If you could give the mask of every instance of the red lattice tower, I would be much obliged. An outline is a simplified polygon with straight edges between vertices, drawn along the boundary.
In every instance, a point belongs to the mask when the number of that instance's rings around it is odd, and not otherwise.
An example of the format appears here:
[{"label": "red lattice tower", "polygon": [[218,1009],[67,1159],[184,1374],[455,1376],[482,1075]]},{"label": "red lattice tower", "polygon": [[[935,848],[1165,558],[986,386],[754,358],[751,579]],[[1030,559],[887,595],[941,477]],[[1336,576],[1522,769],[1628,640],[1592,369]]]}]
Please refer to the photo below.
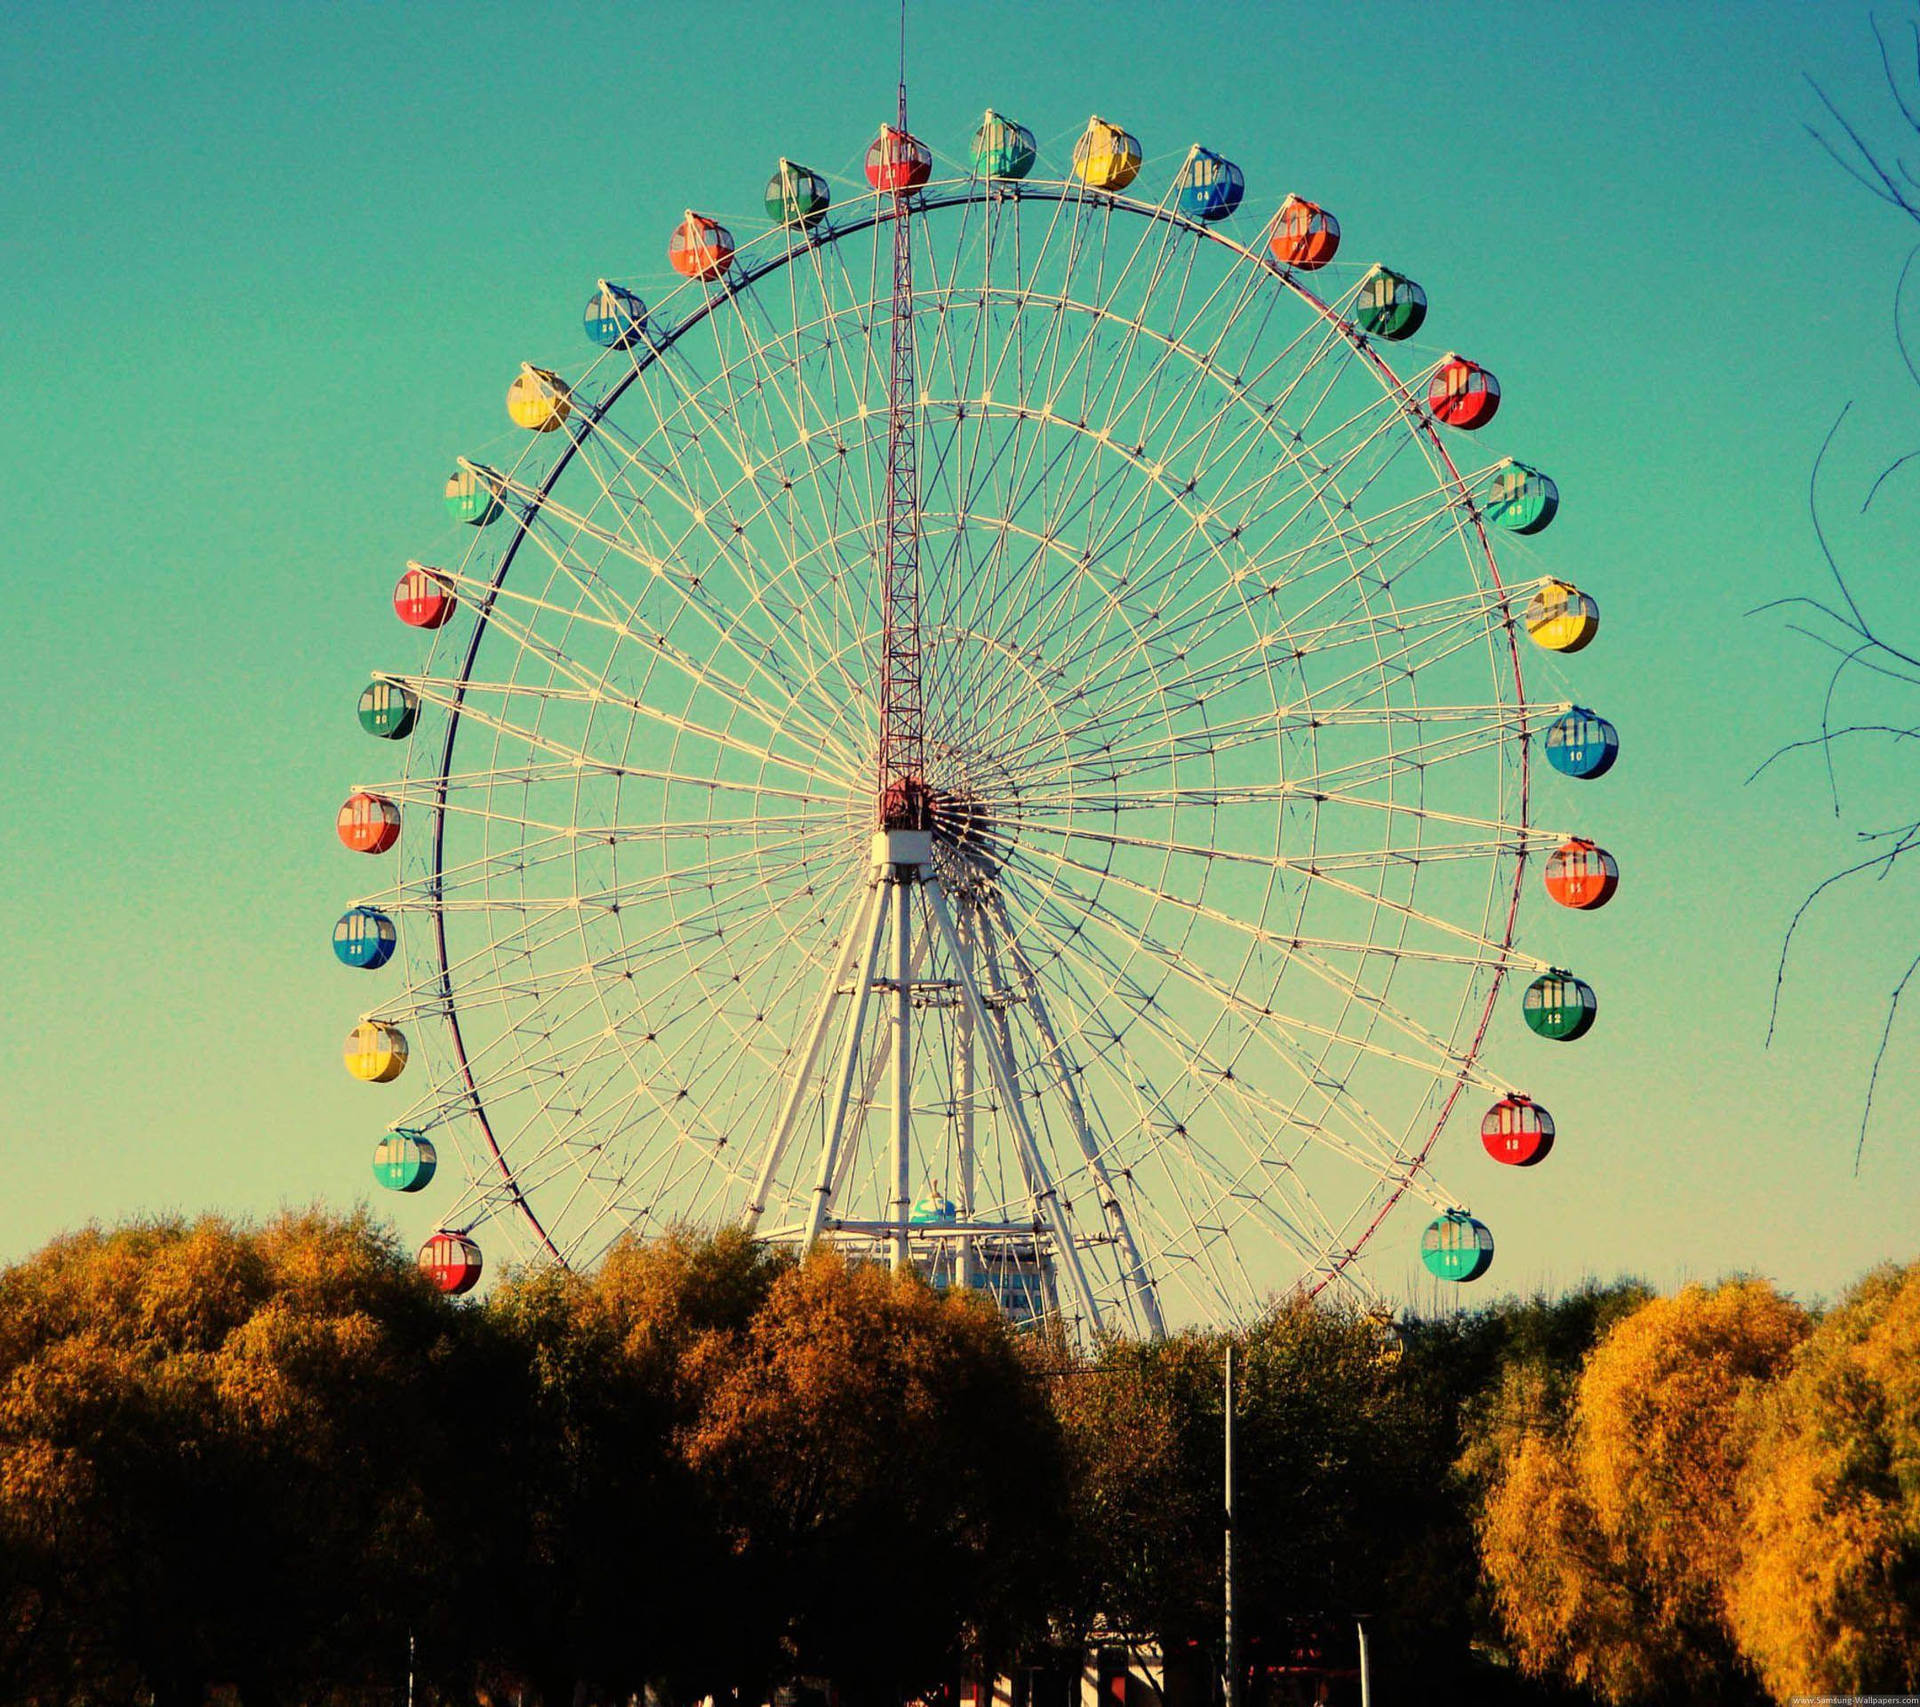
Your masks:
[{"label": "red lattice tower", "polygon": [[[930,793],[926,782],[916,433],[916,380],[910,206],[912,187],[902,172],[892,191],[893,285],[889,331],[890,351],[885,499],[881,569],[883,612],[878,769],[878,816],[880,829],[924,830],[930,827]],[[904,149],[913,147],[907,128],[907,91],[904,73],[898,87],[897,134]]]}]

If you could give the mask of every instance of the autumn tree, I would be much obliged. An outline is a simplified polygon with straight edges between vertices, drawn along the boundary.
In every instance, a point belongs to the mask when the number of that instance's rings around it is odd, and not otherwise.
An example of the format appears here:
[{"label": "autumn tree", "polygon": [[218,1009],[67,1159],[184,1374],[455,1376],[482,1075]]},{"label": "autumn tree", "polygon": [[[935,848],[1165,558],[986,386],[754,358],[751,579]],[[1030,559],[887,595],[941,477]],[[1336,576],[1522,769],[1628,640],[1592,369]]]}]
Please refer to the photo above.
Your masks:
[{"label": "autumn tree", "polygon": [[1789,1370],[1760,1403],[1755,1439],[1744,1470],[1742,1552],[1727,1586],[1728,1615],[1734,1636],[1774,1695],[1912,1693],[1920,1684],[1920,1264],[1869,1275],[1809,1337]]},{"label": "autumn tree", "polygon": [[1756,1687],[1729,1630],[1726,1588],[1739,1559],[1741,1473],[1758,1396],[1786,1367],[1808,1328],[1806,1313],[1761,1281],[1735,1281],[1650,1301],[1615,1325],[1587,1360],[1570,1405],[1562,1404],[1538,1368],[1510,1370],[1483,1450],[1495,1459],[1479,1524],[1484,1568],[1512,1650],[1529,1673],[1562,1677],[1610,1701],[1751,1699]]},{"label": "autumn tree", "polygon": [[1059,1531],[1059,1445],[1044,1398],[998,1313],[978,1294],[934,1291],[918,1279],[822,1253],[779,1275],[737,1346],[711,1341],[715,1364],[687,1445],[734,1547],[734,1637],[744,1686],[800,1675],[831,1676],[849,1699],[899,1699],[954,1676],[970,1654],[1005,1652],[1045,1601],[1048,1551]]},{"label": "autumn tree", "polygon": [[253,1234],[218,1219],[154,1223],[63,1238],[0,1276],[0,1541],[5,1542],[5,1684],[17,1698],[199,1702],[211,1683],[237,1684],[247,1702],[390,1680],[402,1674],[409,1621],[428,1618],[443,1574],[421,1470],[444,1454],[428,1377],[452,1314],[388,1237],[360,1218],[290,1215]]},{"label": "autumn tree", "polygon": [[704,1237],[680,1231],[650,1242],[622,1241],[591,1276],[546,1268],[510,1275],[486,1306],[487,1325],[508,1352],[488,1401],[486,1434],[466,1447],[492,1463],[478,1497],[490,1515],[479,1543],[494,1550],[477,1592],[485,1613],[467,1624],[482,1675],[558,1706],[572,1701],[577,1683],[623,1700],[658,1682],[693,1698],[731,1685],[730,1623],[738,1615],[719,1523],[684,1449],[700,1418],[703,1396],[741,1346],[785,1261],[737,1232]]}]

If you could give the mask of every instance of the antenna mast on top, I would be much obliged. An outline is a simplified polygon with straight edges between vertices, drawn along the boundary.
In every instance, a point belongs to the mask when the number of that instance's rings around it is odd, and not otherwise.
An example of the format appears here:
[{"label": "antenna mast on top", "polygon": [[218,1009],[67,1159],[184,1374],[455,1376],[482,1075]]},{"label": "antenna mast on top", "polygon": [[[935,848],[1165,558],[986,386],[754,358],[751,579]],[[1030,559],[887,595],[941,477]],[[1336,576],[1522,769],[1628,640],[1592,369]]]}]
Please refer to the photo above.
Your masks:
[{"label": "antenna mast on top", "polygon": [[[930,826],[931,801],[926,772],[920,609],[919,528],[916,443],[916,395],[909,173],[899,172],[893,188],[893,287],[890,316],[886,494],[882,562],[883,632],[878,770],[880,829],[927,830]],[[900,57],[896,126],[903,155],[907,149],[906,0],[901,0]]]}]

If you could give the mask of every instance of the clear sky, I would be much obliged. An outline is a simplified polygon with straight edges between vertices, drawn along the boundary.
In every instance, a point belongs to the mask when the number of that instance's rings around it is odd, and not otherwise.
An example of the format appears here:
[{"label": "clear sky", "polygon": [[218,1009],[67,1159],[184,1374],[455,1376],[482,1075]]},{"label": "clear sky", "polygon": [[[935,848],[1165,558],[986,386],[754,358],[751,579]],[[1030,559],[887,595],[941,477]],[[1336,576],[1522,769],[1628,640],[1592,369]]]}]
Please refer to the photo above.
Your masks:
[{"label": "clear sky", "polygon": [[[578,366],[580,305],[595,278],[662,276],[667,229],[688,203],[758,224],[760,186],[783,152],[847,177],[892,99],[893,19],[882,0],[786,7],[651,0],[647,5],[16,6],[0,24],[0,345],[11,384],[0,439],[7,474],[1,836],[11,930],[1,995],[11,1047],[0,1087],[0,1259],[93,1216],[360,1199],[383,1110],[339,1068],[339,1041],[363,997],[326,946],[332,919],[365,877],[331,835],[332,810],[366,755],[351,709],[369,668],[411,658],[386,599],[402,562],[446,544],[438,491],[451,459],[505,435],[501,393],[521,360]],[[1492,1288],[1636,1271],[1658,1282],[1757,1268],[1811,1297],[1920,1246],[1920,1012],[1896,1034],[1863,1164],[1853,1172],[1856,1118],[1887,992],[1920,928],[1911,881],[1855,889],[1808,926],[1772,1049],[1764,1047],[1774,962],[1794,902],[1854,847],[1810,762],[1745,783],[1760,757],[1818,722],[1821,655],[1749,608],[1820,584],[1804,499],[1810,459],[1843,403],[1856,403],[1832,463],[1835,526],[1864,596],[1900,624],[1920,511],[1897,481],[1856,517],[1872,474],[1920,441],[1920,411],[1889,337],[1891,288],[1914,230],[1846,181],[1805,135],[1809,72],[1889,143],[1896,138],[1864,9],[1809,5],[923,3],[913,29],[914,127],[956,154],[987,103],[1024,120],[1056,154],[1095,109],[1141,134],[1153,179],[1199,139],[1241,163],[1259,194],[1296,187],[1338,212],[1349,240],[1427,285],[1433,334],[1490,365],[1506,385],[1497,440],[1559,478],[1564,510],[1542,547],[1604,603],[1601,640],[1535,685],[1601,707],[1623,730],[1621,766],[1552,815],[1579,821],[1622,859],[1621,895],[1595,917],[1529,911],[1527,945],[1588,975],[1605,1004],[1594,1035],[1565,1050],[1534,1042],[1510,1002],[1492,1037],[1493,1059],[1555,1109],[1562,1141],[1545,1167],[1495,1178],[1464,1123],[1441,1158],[1501,1238]],[[1912,815],[1913,760],[1881,752],[1854,772],[1863,825]],[[1418,1223],[1408,1210],[1375,1272],[1401,1286]]]}]

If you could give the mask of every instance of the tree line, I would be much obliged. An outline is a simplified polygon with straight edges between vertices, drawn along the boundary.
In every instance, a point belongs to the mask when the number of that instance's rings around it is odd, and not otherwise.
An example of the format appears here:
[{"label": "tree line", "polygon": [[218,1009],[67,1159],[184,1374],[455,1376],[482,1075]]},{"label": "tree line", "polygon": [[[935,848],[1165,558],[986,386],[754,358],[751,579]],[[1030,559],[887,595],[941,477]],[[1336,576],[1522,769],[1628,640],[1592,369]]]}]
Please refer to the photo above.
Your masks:
[{"label": "tree line", "polygon": [[[214,1218],[83,1230],[0,1272],[0,1697],[27,1703],[393,1702],[413,1675],[420,1702],[763,1701],[795,1679],[829,1679],[849,1704],[933,1696],[963,1674],[1076,1665],[1089,1637],[1137,1636],[1215,1673],[1221,1622],[1222,1334],[1082,1348],[1007,1328],[987,1302],[822,1254],[802,1264],[731,1232],[622,1244],[586,1276],[542,1269],[508,1275],[482,1303],[443,1298],[371,1220],[311,1212],[248,1228]],[[1392,1325],[1340,1304],[1285,1301],[1236,1336],[1237,1599],[1250,1669],[1274,1702],[1300,1686],[1303,1657],[1349,1654],[1354,1615],[1369,1616],[1377,1700],[1648,1703],[1912,1689],[1920,1672],[1920,1267],[1876,1273],[1821,1317],[1751,1279],[1659,1298],[1631,1282]]]}]

